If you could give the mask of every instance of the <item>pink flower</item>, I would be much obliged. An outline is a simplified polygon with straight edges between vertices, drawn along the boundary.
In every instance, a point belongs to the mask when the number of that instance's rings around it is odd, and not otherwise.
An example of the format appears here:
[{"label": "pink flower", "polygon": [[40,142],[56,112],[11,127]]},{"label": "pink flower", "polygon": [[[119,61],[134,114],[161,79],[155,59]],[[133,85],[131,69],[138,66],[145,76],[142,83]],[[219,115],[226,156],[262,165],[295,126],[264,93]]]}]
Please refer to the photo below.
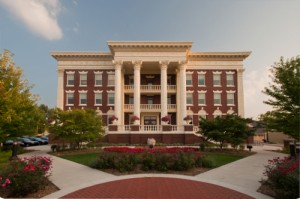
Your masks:
[{"label": "pink flower", "polygon": [[11,181],[7,178],[6,177],[5,183],[7,184],[11,184]]},{"label": "pink flower", "polygon": [[0,177],[0,181],[2,181],[2,177]]},{"label": "pink flower", "polygon": [[2,183],[2,187],[5,188],[6,186],[5,182],[3,185]]}]

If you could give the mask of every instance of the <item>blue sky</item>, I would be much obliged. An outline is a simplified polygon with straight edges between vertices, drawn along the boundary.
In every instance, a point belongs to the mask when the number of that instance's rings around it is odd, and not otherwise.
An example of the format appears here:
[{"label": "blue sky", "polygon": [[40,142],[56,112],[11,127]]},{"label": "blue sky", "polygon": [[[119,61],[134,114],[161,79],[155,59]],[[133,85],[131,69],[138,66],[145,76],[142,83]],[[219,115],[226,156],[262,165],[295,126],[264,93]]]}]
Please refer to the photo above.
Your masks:
[{"label": "blue sky", "polygon": [[203,52],[209,51],[213,52],[224,51],[253,51],[244,63],[245,70],[244,75],[245,107],[246,116],[254,118],[272,108],[262,103],[269,98],[260,92],[272,81],[268,78],[270,66],[282,56],[288,58],[300,55],[300,1],[296,0],[191,0],[60,0],[0,0],[0,50],[7,49],[15,54],[14,59],[17,65],[23,68],[24,78],[28,79],[30,84],[34,85],[32,92],[39,95],[41,102],[53,108],[56,104],[57,75],[56,70],[57,63],[50,55],[50,51],[108,51],[107,42],[111,40],[130,41],[193,41],[192,51]]}]

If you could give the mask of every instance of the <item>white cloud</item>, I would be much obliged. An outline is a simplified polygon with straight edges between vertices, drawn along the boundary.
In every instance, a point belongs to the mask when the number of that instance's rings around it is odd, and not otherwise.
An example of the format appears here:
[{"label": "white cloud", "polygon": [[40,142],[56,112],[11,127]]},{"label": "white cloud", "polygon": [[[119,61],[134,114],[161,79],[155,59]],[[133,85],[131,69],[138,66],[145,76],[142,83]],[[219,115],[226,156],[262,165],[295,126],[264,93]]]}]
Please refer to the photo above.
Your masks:
[{"label": "white cloud", "polygon": [[59,0],[0,0],[0,3],[6,7],[9,11],[26,25],[29,29],[31,31],[49,40],[61,39],[63,35],[62,31],[58,23],[57,18],[59,14],[61,9],[61,5]]},{"label": "white cloud", "polygon": [[270,71],[269,73],[269,68],[265,68],[261,71],[256,70],[248,72],[245,73],[244,82],[244,93],[245,109],[246,117],[251,117],[256,120],[259,115],[257,114],[261,114],[266,112],[272,108],[262,102],[268,98],[268,96],[262,93],[265,87],[268,87],[268,85],[271,81],[269,77]]}]

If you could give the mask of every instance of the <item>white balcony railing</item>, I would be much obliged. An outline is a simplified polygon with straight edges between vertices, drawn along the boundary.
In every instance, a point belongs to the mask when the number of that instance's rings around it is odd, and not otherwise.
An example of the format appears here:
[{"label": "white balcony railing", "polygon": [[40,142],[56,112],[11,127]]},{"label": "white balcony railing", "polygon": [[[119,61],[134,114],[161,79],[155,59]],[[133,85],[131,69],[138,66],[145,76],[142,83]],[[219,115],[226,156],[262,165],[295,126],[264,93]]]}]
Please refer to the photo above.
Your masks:
[{"label": "white balcony railing", "polygon": [[[140,85],[140,92],[160,92],[161,90],[161,85]],[[124,91],[127,92],[133,92],[134,90],[134,85],[124,85]],[[167,87],[167,91],[170,92],[176,92],[176,85],[168,85]]]},{"label": "white balcony railing", "polygon": [[124,111],[133,111],[134,109],[134,105],[132,104],[124,104]]},{"label": "white balcony railing", "polygon": [[141,111],[150,110],[155,111],[153,110],[160,111],[161,107],[161,104],[141,104],[140,107]]},{"label": "white balcony railing", "polygon": [[157,131],[161,131],[161,126],[159,125],[143,125],[145,126],[141,126],[141,131],[153,131],[153,132]]},{"label": "white balcony railing", "polygon": [[176,111],[177,105],[175,104],[167,104],[167,107],[168,111]]},{"label": "white balcony railing", "polygon": [[[141,111],[149,111],[149,110],[153,112],[154,111],[160,111],[161,109],[161,104],[141,104],[140,107]],[[124,111],[125,111],[129,112],[134,110],[134,104],[124,104]],[[168,111],[176,111],[177,107],[177,105],[175,104],[168,104],[167,107]]]}]

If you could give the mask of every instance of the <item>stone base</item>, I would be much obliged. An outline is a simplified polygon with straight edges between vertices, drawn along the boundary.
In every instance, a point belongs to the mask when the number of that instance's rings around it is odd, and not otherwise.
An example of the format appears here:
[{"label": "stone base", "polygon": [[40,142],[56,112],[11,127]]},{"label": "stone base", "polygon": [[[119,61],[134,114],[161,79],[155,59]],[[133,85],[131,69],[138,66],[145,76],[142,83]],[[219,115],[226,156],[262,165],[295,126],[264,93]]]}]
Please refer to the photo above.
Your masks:
[{"label": "stone base", "polygon": [[171,131],[172,130],[172,126],[170,125],[162,125],[162,131]]},{"label": "stone base", "polygon": [[184,131],[193,131],[193,125],[184,125]]}]

